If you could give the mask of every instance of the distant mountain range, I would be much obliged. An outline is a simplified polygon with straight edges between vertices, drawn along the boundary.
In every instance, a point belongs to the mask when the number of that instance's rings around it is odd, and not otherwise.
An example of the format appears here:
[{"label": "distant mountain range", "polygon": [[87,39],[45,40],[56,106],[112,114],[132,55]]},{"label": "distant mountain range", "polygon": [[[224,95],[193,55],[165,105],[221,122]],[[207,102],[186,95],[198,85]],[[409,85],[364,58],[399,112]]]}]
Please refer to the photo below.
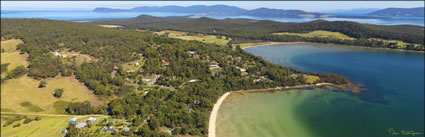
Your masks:
[{"label": "distant mountain range", "polygon": [[303,18],[307,17],[311,18],[328,17],[332,15],[318,13],[308,12],[300,10],[289,10],[277,9],[261,8],[250,10],[239,8],[239,7],[223,5],[214,5],[210,6],[200,5],[195,5],[193,6],[184,7],[178,6],[173,6],[153,7],[147,6],[137,7],[129,9],[116,9],[101,7],[94,9],[94,12],[168,12],[191,13],[197,14],[216,15],[223,15],[228,16],[243,15],[263,17],[286,17]]},{"label": "distant mountain range", "polygon": [[380,10],[382,9],[374,8],[355,8],[353,9],[336,9],[328,10],[318,11],[318,13],[321,13],[335,15],[355,15],[360,16],[358,15],[363,15],[376,11]]},{"label": "distant mountain range", "polygon": [[[95,12],[167,12],[188,13],[208,15],[235,16],[244,16],[267,17],[279,17],[302,18],[325,18],[329,17],[352,18],[376,18],[397,17],[404,16],[408,17],[415,16],[424,16],[424,8],[389,8],[380,10],[378,9],[368,9],[369,12],[362,11],[353,9],[354,10],[337,10],[329,12],[320,13],[312,12],[308,12],[301,10],[285,10],[281,9],[259,8],[251,10],[240,8],[235,6],[221,5],[214,5],[210,6],[200,5],[195,5],[186,7],[178,6],[164,6],[160,7],[154,6],[147,6],[137,7],[129,9],[115,9],[103,7],[99,7],[92,10]],[[354,14],[357,10],[358,14]]]},{"label": "distant mountain range", "polygon": [[388,8],[376,11],[367,14],[365,15],[376,16],[393,17],[424,17],[424,12],[425,8],[423,7],[419,7],[417,8]]}]

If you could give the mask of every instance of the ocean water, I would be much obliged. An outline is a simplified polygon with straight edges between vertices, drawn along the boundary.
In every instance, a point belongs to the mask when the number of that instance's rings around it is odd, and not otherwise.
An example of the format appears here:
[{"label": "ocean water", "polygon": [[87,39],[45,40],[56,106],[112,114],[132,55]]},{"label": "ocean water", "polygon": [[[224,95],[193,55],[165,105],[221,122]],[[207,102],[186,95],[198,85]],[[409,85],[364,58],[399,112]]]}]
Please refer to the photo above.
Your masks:
[{"label": "ocean water", "polygon": [[222,108],[220,108],[217,120],[217,135],[221,137],[234,136],[277,136],[302,137],[306,136],[329,137],[380,137],[411,136],[413,135],[403,135],[402,130],[412,132],[423,133],[415,136],[424,136],[424,54],[403,52],[334,46],[323,46],[308,44],[295,45],[265,46],[247,48],[245,51],[261,56],[267,60],[280,65],[292,67],[300,70],[312,72],[328,72],[340,74],[349,78],[352,82],[362,84],[365,89],[360,94],[347,93],[334,88],[319,88],[301,89],[271,93],[236,94],[225,100]]},{"label": "ocean water", "polygon": [[[307,18],[270,18],[264,17],[242,16],[213,16],[196,13],[182,13],[160,12],[110,12],[106,13],[98,12],[93,12],[89,10],[72,10],[68,11],[54,10],[1,10],[2,18],[41,18],[59,20],[81,20],[104,19],[116,19],[131,18],[136,17],[143,14],[147,15],[163,17],[168,16],[190,16],[194,18],[205,17],[209,17],[217,19],[234,18],[245,18],[259,20],[270,20],[282,22],[307,22],[312,21],[317,19]],[[323,20],[334,21],[353,21],[361,23],[373,24],[390,25],[395,25],[406,24],[424,26],[424,17],[406,17],[402,18],[398,18],[388,19],[369,19],[347,18],[322,18]]]}]

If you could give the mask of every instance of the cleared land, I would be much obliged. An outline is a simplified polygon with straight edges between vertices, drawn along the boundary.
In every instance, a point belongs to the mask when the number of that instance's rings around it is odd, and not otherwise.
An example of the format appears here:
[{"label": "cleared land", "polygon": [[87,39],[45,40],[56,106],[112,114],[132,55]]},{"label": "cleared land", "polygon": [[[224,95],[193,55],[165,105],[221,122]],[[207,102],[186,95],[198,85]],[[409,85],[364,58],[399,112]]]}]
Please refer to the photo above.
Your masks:
[{"label": "cleared land", "polygon": [[[5,52],[3,53],[1,53],[1,64],[4,64],[9,63],[8,67],[7,67],[9,71],[15,68],[20,65],[27,66],[28,66],[28,61],[27,63],[26,59],[28,55],[26,54],[19,54],[19,52],[20,51],[16,50],[16,46],[23,42],[20,40],[13,39],[11,40],[1,41],[1,48],[5,50]],[[2,76],[3,78],[3,75]]]},{"label": "cleared land", "polygon": [[[71,118],[76,117],[78,118],[77,122],[88,118],[90,116],[81,116],[61,115],[53,115],[49,116],[45,115],[39,115],[42,119],[38,121],[33,121],[27,124],[23,123],[24,119],[18,121],[12,122],[14,123],[3,128],[3,124],[8,120],[12,119],[18,115],[12,114],[6,114],[2,113],[1,120],[2,125],[1,130],[1,136],[17,136],[21,137],[22,136],[45,137],[54,137],[63,136],[66,134],[61,132],[61,129],[66,129],[64,128],[68,127],[68,122]],[[25,117],[31,118],[35,118],[36,115],[28,115]],[[13,125],[20,123],[22,125],[21,126],[13,128]],[[97,123],[102,120],[98,119],[96,123]],[[95,117],[99,117],[100,116],[93,116]],[[105,117],[106,116],[102,116],[100,117]]]},{"label": "cleared land", "polygon": [[[31,112],[50,113],[63,112],[63,110],[57,110],[54,108],[59,108],[64,109],[64,107],[53,106],[55,102],[60,100],[70,102],[89,101],[95,104],[101,104],[101,101],[97,99],[93,93],[85,86],[72,76],[73,77],[59,77],[48,79],[46,80],[48,84],[46,88],[38,88],[40,81],[31,78],[26,76],[23,76],[18,78],[8,80],[2,84],[1,89],[1,105],[2,111],[6,110],[10,112]],[[60,98],[56,98],[52,95],[55,88],[63,88],[64,90],[63,96]]]},{"label": "cleared land", "polygon": [[70,52],[65,50],[65,51],[58,52],[62,55],[66,57],[64,57],[67,64],[68,63],[72,63],[72,61],[74,61],[79,65],[83,63],[84,62],[98,61],[97,60],[96,58],[86,54],[82,54],[78,52],[73,52],[75,51]]},{"label": "cleared land", "polygon": [[318,30],[317,31],[313,31],[308,33],[291,33],[287,32],[277,33],[273,33],[276,35],[293,35],[297,36],[313,38],[313,37],[324,38],[338,39],[347,40],[355,40],[355,38],[350,37],[344,34],[338,32],[334,32]]},{"label": "cleared land", "polygon": [[1,41],[1,48],[4,49],[5,52],[15,52],[16,50],[17,45],[24,42],[20,41],[22,40],[16,39],[10,39],[12,40]]},{"label": "cleared land", "polygon": [[[356,40],[356,38],[353,38],[344,34],[338,32],[334,32],[319,30],[315,31],[314,31],[307,33],[292,33],[288,32],[274,33],[272,34],[279,35],[287,35],[304,37],[311,38],[327,38],[331,39],[350,40]],[[369,38],[369,40],[374,40],[381,41],[386,44],[392,43],[396,43],[396,45],[395,46],[399,48],[406,48],[407,45],[410,44],[399,40],[387,40],[376,38]],[[413,44],[413,45],[417,46],[421,46],[418,44]]]},{"label": "cleared land", "polygon": [[121,28],[123,26],[115,25],[97,25],[99,26],[107,28]]},{"label": "cleared land", "polygon": [[225,45],[232,39],[228,38],[227,40],[225,36],[220,37],[213,35],[196,34],[192,34],[192,33],[176,31],[164,30],[165,31],[155,32],[155,34],[162,35],[166,35],[169,37],[181,39],[186,40],[195,40],[200,41],[206,43],[215,43],[218,45]]}]

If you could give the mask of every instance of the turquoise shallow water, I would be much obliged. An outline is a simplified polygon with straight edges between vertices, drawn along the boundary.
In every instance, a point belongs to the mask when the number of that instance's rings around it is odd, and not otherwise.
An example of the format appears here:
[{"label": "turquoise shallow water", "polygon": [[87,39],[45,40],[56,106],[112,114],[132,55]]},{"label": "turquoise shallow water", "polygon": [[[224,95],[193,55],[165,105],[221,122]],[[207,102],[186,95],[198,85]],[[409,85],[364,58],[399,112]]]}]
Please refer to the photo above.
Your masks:
[{"label": "turquoise shallow water", "polygon": [[[258,105],[261,101],[274,99],[266,96],[259,96],[255,98],[248,99],[242,95],[226,101],[220,111],[227,113],[219,112],[218,124],[225,127],[218,127],[218,135],[226,136],[232,132],[223,130],[231,126],[253,127],[249,131],[253,133],[267,133],[285,129],[284,121],[280,122],[279,117],[285,118],[289,116],[297,121],[292,121],[300,132],[293,132],[290,136],[303,136],[307,135],[326,137],[366,137],[397,136],[390,134],[389,130],[394,129],[397,133],[406,130],[424,133],[424,54],[355,48],[332,46],[319,46],[307,44],[303,45],[265,46],[248,48],[244,51],[263,57],[267,60],[280,65],[292,67],[301,70],[313,72],[330,72],[340,74],[345,76],[355,83],[361,83],[366,90],[358,94],[340,92],[336,89],[300,89],[301,94],[268,93],[277,100],[296,95],[299,97],[291,98],[293,104],[287,105],[288,101],[278,101],[266,103],[258,107],[243,107],[253,105],[242,105],[235,109],[233,105],[252,103]],[[220,114],[226,118],[240,115],[246,117],[245,119],[256,119],[246,123],[237,120],[227,123],[220,118]],[[263,120],[275,121],[271,125],[261,127],[255,126]],[[264,107],[273,107],[267,110],[279,110],[267,113],[267,118],[262,117],[260,112],[266,111]],[[243,136],[243,132],[239,131],[231,136]],[[282,111],[292,111],[289,113],[279,113]],[[410,136],[400,133],[398,136]],[[260,128],[267,128],[269,132]],[[415,136],[425,136],[421,134]],[[272,136],[274,134],[265,134]]]}]

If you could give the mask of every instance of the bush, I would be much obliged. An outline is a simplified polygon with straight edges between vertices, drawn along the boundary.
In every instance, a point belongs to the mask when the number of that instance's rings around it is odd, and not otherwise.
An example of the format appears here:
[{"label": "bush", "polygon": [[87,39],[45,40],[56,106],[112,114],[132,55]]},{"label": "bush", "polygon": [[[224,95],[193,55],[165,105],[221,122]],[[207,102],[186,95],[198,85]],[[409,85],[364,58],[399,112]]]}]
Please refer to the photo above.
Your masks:
[{"label": "bush", "polygon": [[20,127],[22,125],[19,123],[14,125],[13,124],[13,128]]},{"label": "bush", "polygon": [[26,124],[27,124],[33,121],[33,119],[31,118],[26,118],[23,123]]},{"label": "bush", "polygon": [[19,66],[7,73],[7,74],[6,78],[9,79],[10,79],[22,76],[23,75],[27,72],[27,69],[23,66],[21,65]]},{"label": "bush", "polygon": [[64,89],[62,88],[58,88],[54,90],[54,92],[53,96],[57,98],[60,98],[62,95],[64,91]]},{"label": "bush", "polygon": [[41,88],[45,88],[47,86],[47,82],[44,80],[40,81],[40,82],[38,87]]},{"label": "bush", "polygon": [[37,121],[41,120],[41,118],[42,117],[38,116],[37,117],[36,116],[34,120]]}]

